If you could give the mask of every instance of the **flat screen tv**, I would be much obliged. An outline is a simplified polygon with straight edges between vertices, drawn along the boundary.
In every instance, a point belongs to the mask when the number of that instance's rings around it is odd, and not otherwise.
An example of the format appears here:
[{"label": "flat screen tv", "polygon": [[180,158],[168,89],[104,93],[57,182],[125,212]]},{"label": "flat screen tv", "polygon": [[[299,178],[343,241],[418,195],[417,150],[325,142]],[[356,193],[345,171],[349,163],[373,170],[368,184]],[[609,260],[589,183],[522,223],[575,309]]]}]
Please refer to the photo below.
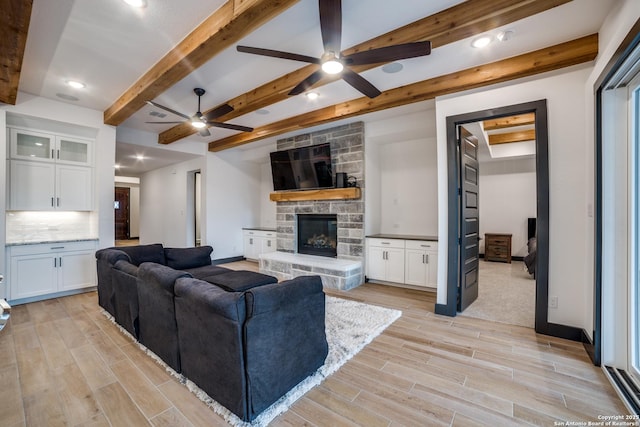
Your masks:
[{"label": "flat screen tv", "polygon": [[333,187],[333,177],[331,162],[330,144],[326,143],[312,146],[296,148],[288,150],[278,151],[270,153],[274,191],[328,188]]}]

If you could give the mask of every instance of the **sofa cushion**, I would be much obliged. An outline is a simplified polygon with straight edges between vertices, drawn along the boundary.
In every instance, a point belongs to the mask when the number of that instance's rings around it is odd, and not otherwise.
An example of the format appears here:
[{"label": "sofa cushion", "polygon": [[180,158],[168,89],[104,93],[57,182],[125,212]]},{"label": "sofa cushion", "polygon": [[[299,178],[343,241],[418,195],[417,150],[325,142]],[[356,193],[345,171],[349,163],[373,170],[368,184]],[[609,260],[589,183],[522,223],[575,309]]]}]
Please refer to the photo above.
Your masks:
[{"label": "sofa cushion", "polygon": [[126,273],[132,276],[137,276],[139,268],[139,267],[127,261],[123,260],[119,260],[114,264],[114,268],[121,271]]},{"label": "sofa cushion", "polygon": [[208,277],[228,272],[233,270],[223,267],[212,265],[210,265],[199,267],[184,269],[183,271],[187,272],[196,278],[201,279],[204,277]]},{"label": "sofa cushion", "polygon": [[175,269],[182,270],[204,266],[211,265],[211,254],[214,249],[210,246],[200,246],[202,247],[178,248],[164,248],[164,254],[166,258],[166,265]]},{"label": "sofa cushion", "polygon": [[131,260],[131,263],[137,266],[144,262],[151,262],[166,265],[166,260],[164,250],[162,244],[151,244],[149,245],[142,245],[126,247],[121,247],[120,250],[128,254]]},{"label": "sofa cushion", "polygon": [[224,273],[202,278],[203,280],[216,285],[229,292],[240,292],[248,290],[255,287],[278,282],[275,277],[251,271],[240,270],[238,271],[231,271]]}]

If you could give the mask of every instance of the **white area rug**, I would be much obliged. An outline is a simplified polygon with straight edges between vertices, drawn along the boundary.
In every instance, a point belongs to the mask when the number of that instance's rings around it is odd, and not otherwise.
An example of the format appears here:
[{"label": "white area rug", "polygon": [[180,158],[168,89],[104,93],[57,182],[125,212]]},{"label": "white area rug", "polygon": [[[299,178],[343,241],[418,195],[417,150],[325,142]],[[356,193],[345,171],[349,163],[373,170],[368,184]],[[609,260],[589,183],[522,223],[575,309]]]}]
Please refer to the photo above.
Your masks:
[{"label": "white area rug", "polygon": [[[243,422],[240,418],[212,399],[196,385],[169,367],[153,353],[140,344],[142,349],[182,382],[193,393],[233,426],[249,427],[260,427],[268,425],[275,417],[288,410],[291,405],[313,387],[319,384],[327,377],[336,371],[397,319],[402,315],[401,311],[328,296],[326,296],[326,314],[325,323],[328,346],[328,354],[324,364],[312,375],[308,377],[268,408],[251,423]],[[127,336],[136,341],[126,330],[120,328]],[[112,317],[104,310],[105,315],[113,321]]]}]

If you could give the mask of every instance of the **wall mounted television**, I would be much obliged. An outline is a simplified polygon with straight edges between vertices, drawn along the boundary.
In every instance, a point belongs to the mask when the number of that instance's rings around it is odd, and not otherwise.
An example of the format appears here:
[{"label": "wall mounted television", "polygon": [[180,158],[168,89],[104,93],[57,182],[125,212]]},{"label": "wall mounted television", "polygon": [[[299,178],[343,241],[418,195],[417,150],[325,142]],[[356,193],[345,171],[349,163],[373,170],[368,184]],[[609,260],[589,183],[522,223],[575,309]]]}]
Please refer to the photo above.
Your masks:
[{"label": "wall mounted television", "polygon": [[274,191],[330,188],[334,186],[331,159],[331,152],[329,143],[328,143],[273,152],[270,153]]}]

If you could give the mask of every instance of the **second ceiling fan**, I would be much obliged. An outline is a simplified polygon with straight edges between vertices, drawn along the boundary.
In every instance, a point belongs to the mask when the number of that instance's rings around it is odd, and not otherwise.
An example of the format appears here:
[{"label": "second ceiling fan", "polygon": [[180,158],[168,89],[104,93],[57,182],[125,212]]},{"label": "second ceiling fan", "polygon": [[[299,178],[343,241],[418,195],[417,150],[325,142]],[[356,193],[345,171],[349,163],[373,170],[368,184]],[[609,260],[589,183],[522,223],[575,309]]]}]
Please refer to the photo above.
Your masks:
[{"label": "second ceiling fan", "polygon": [[320,80],[324,73],[331,74],[341,74],[341,78],[353,87],[370,98],[374,98],[382,93],[375,86],[350,68],[350,66],[376,64],[429,55],[431,51],[431,45],[430,41],[408,43],[378,48],[346,55],[341,55],[342,17],[341,0],[319,0],[319,14],[324,53],[320,58],[275,50],[243,46],[237,46],[237,50],[241,52],[292,60],[321,65],[321,68],[310,75],[291,90],[288,95],[297,95],[304,92]]}]

